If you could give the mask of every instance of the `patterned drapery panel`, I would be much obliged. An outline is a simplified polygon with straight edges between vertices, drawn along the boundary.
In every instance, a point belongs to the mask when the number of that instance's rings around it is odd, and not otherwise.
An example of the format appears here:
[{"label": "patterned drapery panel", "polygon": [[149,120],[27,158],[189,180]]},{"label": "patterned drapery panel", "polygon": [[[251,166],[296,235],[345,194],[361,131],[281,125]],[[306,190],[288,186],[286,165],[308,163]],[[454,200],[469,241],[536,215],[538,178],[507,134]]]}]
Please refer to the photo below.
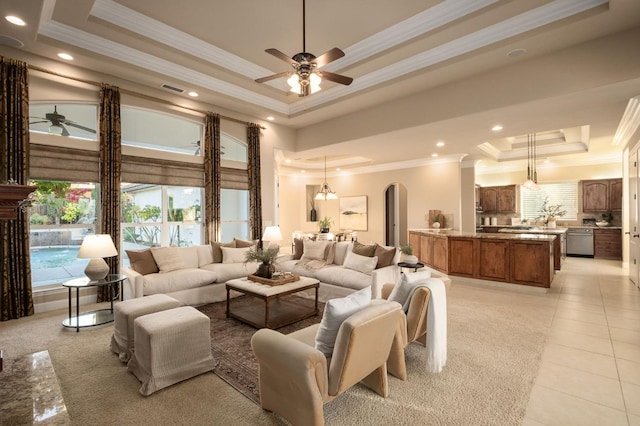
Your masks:
[{"label": "patterned drapery panel", "polygon": [[[24,185],[29,184],[29,128],[28,68],[26,63],[0,57],[0,182],[4,183],[10,179]],[[34,314],[31,283],[31,272],[29,252],[29,219],[27,211],[19,211],[17,219],[0,221],[0,276],[1,280],[0,295],[0,322]]]},{"label": "patterned drapery panel", "polygon": [[208,112],[205,118],[204,163],[205,215],[205,224],[206,230],[205,235],[206,243],[219,240],[220,232],[220,204],[221,184],[220,119],[219,114],[215,114]]},{"label": "patterned drapery panel", "polygon": [[251,239],[260,239],[262,234],[262,216],[261,193],[261,177],[260,154],[260,126],[256,124],[250,123],[247,129],[248,153],[249,198],[249,214]]},{"label": "patterned drapery panel", "polygon": [[[103,84],[100,93],[100,122],[99,126],[100,136],[100,174],[101,216],[100,233],[111,235],[119,255],[105,259],[110,269],[111,275],[119,272],[119,259],[121,250],[120,243],[120,200],[121,178],[121,132],[120,95],[119,88]],[[109,286],[100,286],[98,293],[98,303],[109,299]]]}]

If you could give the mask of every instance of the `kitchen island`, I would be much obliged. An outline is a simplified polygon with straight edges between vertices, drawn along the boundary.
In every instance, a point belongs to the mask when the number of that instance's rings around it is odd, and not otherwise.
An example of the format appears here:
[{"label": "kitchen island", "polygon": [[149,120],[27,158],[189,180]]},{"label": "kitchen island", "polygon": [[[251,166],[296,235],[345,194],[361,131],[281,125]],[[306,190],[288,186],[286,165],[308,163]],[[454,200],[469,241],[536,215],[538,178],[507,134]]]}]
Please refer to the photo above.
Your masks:
[{"label": "kitchen island", "polygon": [[539,287],[549,288],[554,277],[554,243],[557,235],[539,234],[480,233],[446,230],[415,229],[409,231],[409,243],[418,259],[427,266],[448,275],[503,282]]}]

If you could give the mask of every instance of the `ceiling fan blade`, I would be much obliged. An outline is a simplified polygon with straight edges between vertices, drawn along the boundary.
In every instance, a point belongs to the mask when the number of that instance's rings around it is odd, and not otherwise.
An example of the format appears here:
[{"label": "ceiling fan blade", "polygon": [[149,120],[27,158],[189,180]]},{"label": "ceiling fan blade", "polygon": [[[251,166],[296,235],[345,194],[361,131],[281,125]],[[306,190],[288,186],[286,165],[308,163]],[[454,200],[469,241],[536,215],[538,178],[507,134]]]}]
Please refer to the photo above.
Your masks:
[{"label": "ceiling fan blade", "polygon": [[261,83],[282,77],[290,76],[289,75],[293,72],[283,72],[269,76],[261,78],[254,80],[258,83]]},{"label": "ceiling fan blade", "polygon": [[321,78],[341,84],[345,85],[349,85],[353,82],[353,78],[333,73],[326,71],[318,71],[316,72]]},{"label": "ceiling fan blade", "polygon": [[32,124],[47,123],[50,121],[48,120],[43,120],[41,121],[37,121],[28,123],[31,125]]},{"label": "ceiling fan blade", "polygon": [[268,53],[290,64],[295,66],[300,65],[295,61],[291,58],[277,49],[273,48],[269,48],[264,51]]},{"label": "ceiling fan blade", "polygon": [[65,124],[85,131],[91,133],[96,133],[96,130],[83,126],[67,120],[65,120],[64,123]]},{"label": "ceiling fan blade", "polygon": [[309,62],[316,65],[318,68],[323,66],[346,55],[340,48],[334,48],[324,53],[318,57]]}]

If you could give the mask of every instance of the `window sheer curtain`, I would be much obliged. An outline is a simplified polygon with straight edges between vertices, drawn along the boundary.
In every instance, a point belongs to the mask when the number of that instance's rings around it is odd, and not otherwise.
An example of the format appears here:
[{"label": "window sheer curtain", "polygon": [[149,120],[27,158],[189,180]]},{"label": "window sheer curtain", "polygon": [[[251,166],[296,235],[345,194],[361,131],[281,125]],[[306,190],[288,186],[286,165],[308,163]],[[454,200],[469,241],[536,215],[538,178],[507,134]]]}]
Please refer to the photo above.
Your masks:
[{"label": "window sheer curtain", "polygon": [[205,195],[204,199],[205,223],[205,243],[208,243],[219,240],[220,232],[220,203],[221,183],[220,118],[218,114],[208,112],[205,118],[204,155],[204,183]]},{"label": "window sheer curtain", "polygon": [[[119,88],[103,84],[100,93],[100,121],[99,126],[100,138],[100,190],[101,198],[100,202],[101,212],[100,234],[110,234],[118,252],[117,256],[105,259],[110,269],[111,275],[119,272],[119,260],[121,251],[120,242],[120,202],[121,180],[121,132],[120,95]],[[98,302],[109,300],[110,294],[108,286],[99,286],[98,291]]]},{"label": "window sheer curtain", "polygon": [[260,239],[262,235],[262,216],[261,193],[261,177],[260,154],[260,126],[256,124],[250,123],[247,129],[248,153],[249,200],[249,215],[251,239]]},{"label": "window sheer curtain", "polygon": [[[28,68],[26,63],[6,58],[0,56],[0,159],[0,183],[13,180],[20,184],[25,185],[29,183],[29,128]],[[0,296],[0,321],[4,321],[32,315],[34,311],[31,284],[31,274],[29,245],[29,219],[27,211],[19,211],[17,220],[0,220],[0,275],[1,279]]]}]

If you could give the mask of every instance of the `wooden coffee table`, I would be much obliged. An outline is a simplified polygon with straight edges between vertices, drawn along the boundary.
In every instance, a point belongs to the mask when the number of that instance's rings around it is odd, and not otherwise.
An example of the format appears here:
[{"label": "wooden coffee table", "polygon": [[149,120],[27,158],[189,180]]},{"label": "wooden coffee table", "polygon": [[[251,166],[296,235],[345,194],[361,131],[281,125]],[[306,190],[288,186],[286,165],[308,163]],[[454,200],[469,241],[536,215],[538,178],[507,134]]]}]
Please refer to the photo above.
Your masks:
[{"label": "wooden coffee table", "polygon": [[[246,278],[232,280],[226,283],[227,298],[226,307],[226,318],[231,317],[258,328],[267,328],[276,329],[318,314],[318,296],[319,280],[305,277],[301,277],[298,281],[272,286],[251,281]],[[252,304],[232,311],[230,293],[233,290],[264,301],[264,307],[260,304]],[[298,304],[291,300],[282,299],[282,297],[300,292],[309,289],[315,289],[315,304],[313,309]]]}]

